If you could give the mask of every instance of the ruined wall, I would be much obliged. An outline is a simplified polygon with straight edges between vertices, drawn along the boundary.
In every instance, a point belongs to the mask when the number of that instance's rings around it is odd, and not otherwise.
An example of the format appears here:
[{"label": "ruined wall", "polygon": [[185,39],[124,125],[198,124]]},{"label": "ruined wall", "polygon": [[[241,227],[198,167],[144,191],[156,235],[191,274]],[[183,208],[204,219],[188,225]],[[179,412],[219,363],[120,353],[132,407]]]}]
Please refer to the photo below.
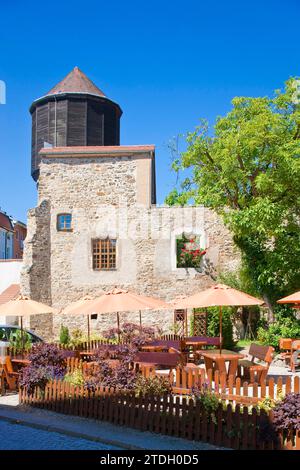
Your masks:
[{"label": "ruined wall", "polygon": [[[216,214],[203,207],[150,207],[136,203],[136,196],[139,190],[136,160],[131,158],[94,160],[73,160],[69,158],[53,161],[49,159],[42,163],[39,184],[39,207],[29,212],[28,225],[28,234],[25,245],[24,267],[22,277],[22,291],[33,298],[50,304],[59,310],[88,293],[96,296],[116,286],[129,289],[147,295],[157,296],[168,301],[181,294],[191,294],[214,283],[218,272],[235,269],[239,261],[239,255],[234,249],[231,236]],[[176,264],[176,237],[183,232],[199,235],[201,247],[208,249],[200,269],[177,269]],[[112,271],[93,271],[91,243],[92,238],[104,238],[108,236],[117,238],[117,269]],[[173,310],[163,312],[142,312],[144,323],[158,326],[165,331],[170,331],[173,319]],[[69,317],[59,312],[53,316],[53,333],[56,337],[62,323],[73,329],[79,327],[86,331],[86,316]],[[92,321],[92,331],[102,331],[116,324],[115,314],[104,314]],[[72,232],[57,232],[57,213],[72,212]],[[120,315],[122,320],[138,322],[139,311]]]}]

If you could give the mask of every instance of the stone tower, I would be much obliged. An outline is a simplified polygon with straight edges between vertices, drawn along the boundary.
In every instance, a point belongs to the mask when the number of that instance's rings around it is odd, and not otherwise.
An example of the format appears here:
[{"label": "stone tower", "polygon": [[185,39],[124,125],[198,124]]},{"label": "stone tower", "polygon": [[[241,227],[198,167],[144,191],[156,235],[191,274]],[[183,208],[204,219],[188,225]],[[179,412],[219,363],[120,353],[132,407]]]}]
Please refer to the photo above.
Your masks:
[{"label": "stone tower", "polygon": [[34,101],[30,108],[30,112],[32,116],[32,154],[31,173],[34,180],[38,179],[40,162],[39,151],[46,146],[60,147],[79,146],[116,146],[120,144],[120,119],[122,112],[120,106],[109,99],[79,68],[75,67],[70,73],[44,96]]},{"label": "stone tower", "polygon": [[[122,112],[119,106],[108,98],[76,67],[66,78],[31,106],[33,122],[32,155],[32,175],[38,182],[38,205],[28,212],[27,235],[25,242],[21,287],[22,294],[52,306],[58,310],[52,315],[31,317],[29,327],[46,339],[56,339],[62,323],[72,329],[79,328],[86,331],[86,316],[69,316],[60,309],[88,294],[95,297],[115,287],[168,300],[182,294],[189,295],[209,286],[215,281],[216,273],[235,269],[238,259],[230,233],[216,214],[203,206],[174,207],[156,206],[155,162],[155,145],[119,145],[119,123]],[[206,250],[203,259],[197,266],[181,266],[178,244],[184,235],[194,239],[197,247]],[[174,318],[174,310],[169,311],[143,312],[143,322],[169,332]],[[91,321],[92,331],[101,332],[115,325],[115,316],[98,313]],[[122,321],[139,322],[139,312],[122,312]]]}]

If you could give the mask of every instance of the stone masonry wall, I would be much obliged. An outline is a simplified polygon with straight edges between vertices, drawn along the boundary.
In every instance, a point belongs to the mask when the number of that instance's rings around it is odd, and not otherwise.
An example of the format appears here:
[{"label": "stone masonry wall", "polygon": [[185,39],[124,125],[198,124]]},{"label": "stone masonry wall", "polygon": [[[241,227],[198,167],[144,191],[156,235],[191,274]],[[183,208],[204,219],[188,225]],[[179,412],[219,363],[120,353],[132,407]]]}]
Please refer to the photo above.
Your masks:
[{"label": "stone masonry wall", "polygon": [[[27,237],[25,245],[24,266],[22,277],[22,291],[33,298],[53,305],[59,311],[53,317],[53,337],[57,337],[61,324],[67,325],[71,329],[80,328],[86,332],[87,319],[83,315],[71,317],[60,312],[63,307],[87,294],[96,296],[116,286],[169,301],[181,294],[190,295],[213,284],[218,272],[236,269],[239,262],[239,255],[235,249],[230,235],[216,214],[203,207],[144,207],[135,203],[135,189],[136,171],[134,159],[128,158],[114,162],[103,160],[97,163],[93,160],[48,160],[42,163],[39,184],[39,207],[29,212]],[[183,232],[200,235],[201,248],[208,248],[200,270],[176,268],[176,237]],[[117,238],[117,269],[112,271],[93,271],[92,266],[92,256],[91,243],[93,238],[104,238],[108,236]],[[142,312],[143,324],[159,326],[164,332],[170,331],[173,320],[173,310],[153,312]],[[116,314],[103,314],[91,321],[92,331],[99,332],[116,325]],[[57,213],[72,212],[72,232],[59,232],[56,225]],[[121,320],[138,322],[139,312],[121,313]],[[49,337],[51,328],[42,325],[41,331],[36,329],[39,334]]]}]

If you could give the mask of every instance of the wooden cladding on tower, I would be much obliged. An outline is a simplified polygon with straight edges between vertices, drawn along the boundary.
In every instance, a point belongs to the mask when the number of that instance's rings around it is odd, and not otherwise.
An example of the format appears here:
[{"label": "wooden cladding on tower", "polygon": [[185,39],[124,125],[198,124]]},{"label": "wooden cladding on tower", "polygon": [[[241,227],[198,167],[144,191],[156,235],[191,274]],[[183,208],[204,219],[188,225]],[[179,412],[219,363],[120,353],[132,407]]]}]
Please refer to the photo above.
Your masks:
[{"label": "wooden cladding on tower", "polygon": [[44,147],[45,143],[55,147],[76,146],[115,146],[120,144],[120,122],[121,111],[118,105],[104,98],[94,97],[85,95],[64,94],[60,97],[47,96],[32,105],[31,109],[32,119],[32,177],[37,180],[38,176],[40,160],[39,151]]}]

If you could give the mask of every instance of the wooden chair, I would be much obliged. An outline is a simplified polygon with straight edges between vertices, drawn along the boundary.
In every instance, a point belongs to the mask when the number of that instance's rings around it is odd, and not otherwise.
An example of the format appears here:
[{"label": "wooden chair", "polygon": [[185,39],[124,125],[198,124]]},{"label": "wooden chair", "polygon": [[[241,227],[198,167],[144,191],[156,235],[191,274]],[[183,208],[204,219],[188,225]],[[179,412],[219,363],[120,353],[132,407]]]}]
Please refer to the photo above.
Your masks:
[{"label": "wooden chair", "polygon": [[18,385],[18,383],[19,373],[14,371],[13,368],[10,356],[6,356],[2,368],[3,366],[4,377],[10,391],[11,390],[16,390]]},{"label": "wooden chair", "polygon": [[[259,345],[252,343],[249,349],[249,356],[253,356],[251,360],[245,359],[240,359],[238,363],[238,375],[241,376],[241,368],[243,368],[243,378],[250,380],[250,383],[254,383],[256,378],[257,382],[261,382],[265,380],[271,363],[274,355],[274,348],[271,346],[267,346]],[[254,361],[257,359],[265,363],[263,364]]]},{"label": "wooden chair", "polygon": [[300,366],[300,340],[294,340],[293,342],[292,340],[291,351],[292,349],[290,364],[292,372],[295,373],[296,366]]},{"label": "wooden chair", "polygon": [[292,352],[292,344],[293,340],[290,338],[280,338],[279,343],[279,348],[281,352],[280,354],[280,358],[286,361],[290,361],[291,360]]},{"label": "wooden chair", "polygon": [[5,377],[4,370],[2,364],[0,364],[0,390],[1,396],[5,395]]}]

